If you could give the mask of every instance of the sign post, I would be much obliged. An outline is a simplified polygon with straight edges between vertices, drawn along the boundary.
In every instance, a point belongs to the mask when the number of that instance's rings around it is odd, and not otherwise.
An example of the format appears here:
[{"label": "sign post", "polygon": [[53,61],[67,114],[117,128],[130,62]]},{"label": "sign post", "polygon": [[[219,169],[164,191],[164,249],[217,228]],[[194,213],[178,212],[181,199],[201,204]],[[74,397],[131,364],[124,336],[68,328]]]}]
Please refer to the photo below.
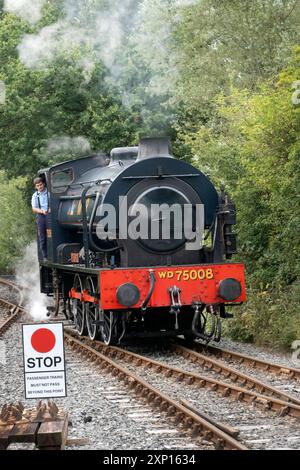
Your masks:
[{"label": "sign post", "polygon": [[41,324],[26,324],[22,325],[23,331],[23,345],[24,363],[25,385],[25,395],[26,399],[34,399],[57,398],[66,396],[66,381],[65,360],[63,334],[63,323],[58,323],[48,324],[45,323]]}]

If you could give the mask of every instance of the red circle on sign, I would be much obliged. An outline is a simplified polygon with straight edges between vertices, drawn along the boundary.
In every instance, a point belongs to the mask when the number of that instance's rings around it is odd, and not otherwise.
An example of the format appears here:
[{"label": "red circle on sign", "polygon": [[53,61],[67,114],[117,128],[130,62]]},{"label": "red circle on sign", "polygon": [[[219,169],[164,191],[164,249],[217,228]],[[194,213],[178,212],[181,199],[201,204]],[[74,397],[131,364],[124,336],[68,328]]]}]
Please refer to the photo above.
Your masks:
[{"label": "red circle on sign", "polygon": [[56,339],[54,334],[51,330],[44,328],[43,328],[36,330],[32,335],[31,340],[31,344],[32,346],[37,352],[42,353],[47,353],[51,351],[54,347],[56,343]]}]

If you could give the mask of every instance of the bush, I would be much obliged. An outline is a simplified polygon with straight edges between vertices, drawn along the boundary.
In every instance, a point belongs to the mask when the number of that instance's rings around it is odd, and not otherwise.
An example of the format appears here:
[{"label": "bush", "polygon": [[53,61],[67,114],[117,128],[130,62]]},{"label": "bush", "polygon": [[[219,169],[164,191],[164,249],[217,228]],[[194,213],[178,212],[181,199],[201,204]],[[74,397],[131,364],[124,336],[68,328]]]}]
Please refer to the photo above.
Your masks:
[{"label": "bush", "polygon": [[249,296],[247,304],[242,308],[229,328],[230,334],[236,339],[261,343],[270,343],[288,347],[293,340],[300,338],[299,296],[300,290],[300,239],[299,234],[300,212],[300,104],[295,103],[292,99],[295,82],[300,78],[300,47],[297,46],[289,64],[274,81],[263,84],[257,92],[233,90],[230,96],[221,96],[216,101],[217,115],[213,121],[200,128],[196,134],[186,137],[186,143],[190,145],[194,154],[195,164],[209,172],[215,184],[225,183],[237,206],[238,212],[238,226],[239,253],[236,259],[245,263]]},{"label": "bush", "polygon": [[300,320],[299,311],[300,283],[296,283],[289,287],[278,291],[268,290],[249,289],[247,302],[239,311],[235,311],[234,319],[227,323],[227,333],[234,339],[241,340],[247,342],[254,342],[258,344],[265,344],[280,347],[290,348],[293,341],[300,338]]},{"label": "bush", "polygon": [[16,260],[21,254],[24,248],[34,236],[35,231],[35,227],[30,208],[24,197],[24,190],[26,186],[26,178],[8,179],[4,171],[0,171],[0,272],[10,272]]}]

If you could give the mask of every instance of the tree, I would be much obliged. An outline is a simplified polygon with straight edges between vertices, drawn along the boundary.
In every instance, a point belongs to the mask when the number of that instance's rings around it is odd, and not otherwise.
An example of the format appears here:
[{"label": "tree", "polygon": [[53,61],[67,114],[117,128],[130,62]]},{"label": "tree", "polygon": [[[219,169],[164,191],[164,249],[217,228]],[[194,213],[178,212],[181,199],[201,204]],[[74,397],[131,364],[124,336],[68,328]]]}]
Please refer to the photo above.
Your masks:
[{"label": "tree", "polygon": [[239,259],[246,263],[249,292],[249,301],[233,326],[233,335],[249,340],[277,342],[288,346],[300,334],[300,321],[298,311],[300,284],[300,241],[299,234],[300,212],[300,106],[297,99],[299,92],[293,90],[300,75],[300,48],[297,46],[289,63],[272,83],[262,84],[256,92],[233,90],[230,96],[221,96],[215,101],[216,111],[215,125],[202,126],[194,136],[189,136],[188,141],[195,156],[195,162],[201,168],[207,169],[216,183],[225,182],[238,207]]},{"label": "tree", "polygon": [[273,76],[281,70],[290,54],[291,46],[299,42],[300,3],[296,0],[233,0],[229,2],[225,0],[202,0],[187,8],[182,10],[182,19],[178,24],[174,37],[179,51],[178,55],[179,79],[177,87],[179,97],[196,112],[204,103],[209,104],[212,98],[220,93],[228,94],[231,87],[255,89],[259,83]]},{"label": "tree", "polygon": [[[24,33],[33,30],[13,14],[5,14],[0,16],[0,78],[6,85],[6,103],[0,107],[0,167],[6,170],[9,177],[21,175],[33,175],[42,166],[47,166],[52,161],[46,150],[48,140],[57,137],[68,136],[72,137],[83,136],[89,141],[92,149],[107,152],[113,147],[136,143],[138,130],[135,119],[122,104],[121,96],[113,85],[107,83],[107,70],[99,60],[87,80],[84,71],[79,64],[86,56],[86,50],[79,46],[65,54],[59,55],[46,67],[41,70],[27,68],[19,59],[16,49]],[[57,10],[52,13],[56,19]],[[70,158],[73,156],[70,148]]]}]

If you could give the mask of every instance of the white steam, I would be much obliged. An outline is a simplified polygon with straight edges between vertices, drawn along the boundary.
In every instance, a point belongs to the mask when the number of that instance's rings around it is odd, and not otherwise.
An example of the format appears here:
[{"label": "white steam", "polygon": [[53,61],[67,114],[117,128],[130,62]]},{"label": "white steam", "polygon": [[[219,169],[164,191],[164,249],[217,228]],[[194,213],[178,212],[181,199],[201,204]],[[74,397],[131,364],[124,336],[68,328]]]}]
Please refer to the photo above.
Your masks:
[{"label": "white steam", "polygon": [[30,23],[30,24],[34,24],[38,22],[42,17],[42,9],[47,0],[4,0],[4,11],[14,13],[19,16],[24,20]]},{"label": "white steam", "polygon": [[172,95],[178,76],[178,64],[180,61],[180,56],[177,45],[173,43],[173,32],[182,19],[182,13],[184,8],[197,4],[201,0],[144,0],[140,3],[137,20],[137,28],[133,33],[131,39],[135,48],[143,59],[150,74],[150,79],[148,84],[147,91],[150,96]]},{"label": "white steam", "polygon": [[179,7],[183,7],[195,5],[195,4],[199,3],[199,0],[174,0],[174,2],[175,6]]},{"label": "white steam", "polygon": [[24,307],[29,310],[30,315],[34,321],[40,321],[47,320],[47,306],[50,306],[53,302],[44,294],[40,293],[40,273],[37,255],[37,247],[36,242],[34,242],[26,247],[23,258],[18,261],[16,268],[16,280],[18,284],[24,287]]},{"label": "white steam", "polygon": [[[81,2],[77,0],[64,0],[64,17],[51,25],[45,26],[36,34],[28,34],[24,36],[18,48],[20,59],[29,68],[41,70],[47,67],[49,63],[59,56],[70,55],[79,48],[84,52],[84,57],[80,56],[77,63],[83,69],[85,81],[89,81],[96,62],[102,61],[109,70],[113,78],[119,78],[122,71],[119,58],[122,47],[129,36],[135,38],[134,42],[138,49],[143,49],[146,61],[150,58],[150,69],[158,66],[158,74],[161,66],[171,66],[170,71],[172,80],[173,64],[169,64],[169,40],[173,22],[177,21],[182,7],[191,6],[200,0],[121,0],[111,0],[105,8],[101,2],[97,3],[92,0]],[[16,2],[29,3],[24,0],[11,0]]]},{"label": "white steam", "polygon": [[64,0],[65,17],[53,24],[43,28],[36,34],[28,34],[24,36],[18,48],[20,59],[27,67],[41,70],[47,67],[48,63],[60,56],[68,55],[73,51],[79,48],[85,53],[84,58],[77,61],[85,74],[85,80],[88,81],[95,65],[100,59],[111,72],[115,73],[116,67],[115,62],[117,53],[121,47],[123,38],[128,25],[132,19],[138,0],[111,1],[106,9],[98,7],[90,0],[85,3],[85,7],[79,2],[75,0]]},{"label": "white steam", "polygon": [[81,155],[86,154],[91,152],[91,146],[89,142],[85,137],[81,136],[76,137],[62,136],[54,137],[48,140],[47,144],[46,153],[48,156],[53,155],[69,153],[77,155]]},{"label": "white steam", "polygon": [[[63,16],[57,21],[40,29],[37,33],[24,35],[18,47],[19,56],[24,65],[34,70],[44,70],[59,57],[74,60],[82,73],[83,79],[81,86],[89,83],[97,64],[103,63],[109,72],[105,80],[121,90],[123,104],[130,107],[136,102],[143,102],[146,96],[150,97],[148,105],[150,113],[152,109],[151,100],[158,96],[172,96],[177,83],[180,58],[180,52],[173,42],[173,32],[181,20],[183,10],[198,3],[202,0],[111,0],[107,1],[93,0],[62,0],[63,8]],[[27,4],[28,9],[17,8],[21,16],[26,11],[36,11],[30,6],[33,0],[6,0],[11,7],[21,4]],[[130,74],[137,66],[136,75],[138,83],[128,77],[128,63]],[[35,0],[35,6],[46,3],[41,0]],[[143,94],[137,98],[137,93]],[[37,11],[41,14],[41,7]]]},{"label": "white steam", "polygon": [[[172,52],[171,37],[173,25],[176,20],[175,12],[172,8],[167,8],[166,3],[159,0],[144,0],[140,6],[138,17],[138,23],[139,27],[133,34],[131,39],[136,49],[145,62],[150,73],[150,79],[148,85],[147,91],[150,95],[154,96],[171,93],[177,74],[176,57]],[[168,78],[166,80],[166,73]]]}]

